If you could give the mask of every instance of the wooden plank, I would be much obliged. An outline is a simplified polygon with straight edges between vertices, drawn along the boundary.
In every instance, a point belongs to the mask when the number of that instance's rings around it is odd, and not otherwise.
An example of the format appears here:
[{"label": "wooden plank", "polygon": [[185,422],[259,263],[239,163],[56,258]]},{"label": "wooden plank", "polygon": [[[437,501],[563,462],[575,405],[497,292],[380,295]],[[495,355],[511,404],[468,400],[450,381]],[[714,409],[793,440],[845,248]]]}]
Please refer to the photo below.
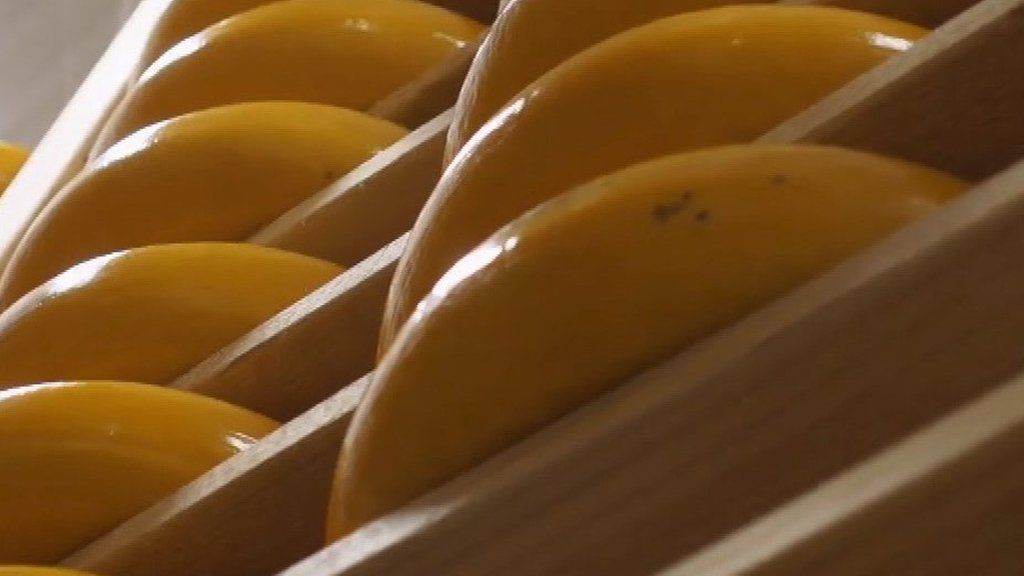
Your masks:
[{"label": "wooden plank", "polygon": [[1020,376],[975,402],[697,554],[664,571],[660,576],[773,576],[815,574],[846,576],[869,574],[953,574],[1018,575],[1024,562],[1024,548],[1016,545],[1024,518],[1024,379]]},{"label": "wooden plank", "polygon": [[109,576],[158,576],[215,574],[225,576],[266,576],[319,548],[323,544],[326,502],[335,459],[352,411],[366,385],[365,380],[359,380],[249,449],[227,462],[67,560],[66,564]]},{"label": "wooden plank", "polygon": [[[979,271],[978,266],[994,267],[1009,283],[1014,268],[997,259],[1015,251],[1015,245],[999,245],[1000,251],[985,250],[1002,241],[1002,237],[971,238],[963,235],[980,230],[992,233],[997,228],[973,227],[980,222],[991,225],[992,212],[1010,208],[1015,197],[1006,182],[996,182],[960,204],[887,244],[889,250],[872,253],[759,314],[712,341],[696,349],[542,434],[543,439],[528,442],[423,501],[444,504],[434,508],[413,508],[368,527],[361,538],[348,539],[296,568],[295,574],[373,573],[403,566],[415,573],[430,573],[430,562],[459,557],[466,552],[445,537],[454,533],[478,553],[485,549],[473,547],[485,541],[492,543],[485,561],[499,559],[508,540],[489,539],[499,527],[502,537],[511,535],[507,528],[520,524],[527,537],[544,542],[544,534],[530,533],[523,521],[529,518],[552,518],[551,530],[562,528],[566,519],[548,514],[585,517],[585,498],[594,498],[607,513],[607,502],[619,475],[640,472],[645,468],[620,468],[617,473],[600,470],[610,484],[594,485],[595,489],[612,490],[596,495],[581,484],[594,469],[608,464],[610,459],[594,458],[607,448],[615,448],[609,455],[642,458],[654,468],[667,451],[647,450],[646,432],[649,428],[655,440],[673,421],[661,419],[677,411],[679,416],[692,415],[710,404],[726,407],[751,405],[748,410],[772,410],[786,400],[786,386],[807,385],[813,393],[822,381],[844,386],[852,375],[876,376],[875,372],[899,364],[903,357],[885,347],[890,344],[925,345],[945,342],[938,336],[942,330],[929,330],[920,341],[907,337],[921,323],[916,320],[944,309],[954,288],[966,290],[973,274],[991,273],[989,267]],[[1014,293],[995,283],[984,283],[985,292],[974,295],[983,298],[978,306],[987,306],[974,325],[971,316],[951,323],[948,329],[964,329],[974,347],[952,354],[949,362],[936,362],[934,355],[910,367],[916,369],[958,368],[977,376],[979,367],[1001,377],[1015,365],[1019,351],[1012,341],[995,338],[1000,346],[980,347],[979,340],[1000,334],[1007,322],[1017,329],[1017,315],[993,312]],[[164,549],[154,548],[151,556],[125,556],[124,549],[150,549],[148,542],[161,534],[160,523],[179,517],[183,510],[164,509],[164,516],[144,515],[132,528],[91,548],[90,563],[73,563],[89,569],[103,563],[105,574],[145,574],[154,563],[163,562]],[[970,44],[973,57],[981,59],[999,57],[999,49],[1020,47],[1001,35],[993,42],[977,42],[977,37],[987,36],[988,27],[1015,26],[1008,18],[1022,1],[988,0],[987,24],[974,26],[971,33],[960,36],[963,27],[946,29],[928,41],[943,47],[935,57],[940,60],[960,53]],[[176,531],[180,539],[174,561],[186,566],[190,549],[202,547],[210,525],[227,534],[243,519],[196,515],[186,518]],[[938,413],[944,402],[953,403],[974,393],[953,372],[935,375],[943,395],[925,395],[925,402],[899,423],[882,421],[896,428],[931,410]],[[948,284],[910,283],[910,279],[928,278],[937,263],[960,264],[951,257],[939,258],[938,254],[947,245],[939,241],[949,234],[954,245],[975,249],[965,263],[976,267],[958,271],[965,276],[946,278]],[[273,491],[274,481],[262,477],[259,470],[239,470],[233,482],[261,485],[278,499],[259,512],[269,517],[280,513],[292,496],[287,490]],[[904,56],[890,66],[889,74],[902,83],[943,70]],[[870,120],[876,110],[848,102],[851,109],[861,111],[842,118],[844,122],[865,123],[885,132],[915,121],[933,122],[931,117],[909,117],[894,125],[882,126]],[[744,386],[755,387],[765,373],[783,385],[763,387],[783,397],[749,402],[745,396],[730,395]],[[826,468],[859,449],[865,454],[875,447],[866,438],[840,455],[811,464]],[[833,407],[843,399],[821,393],[808,399],[807,416],[813,415],[812,407]],[[844,322],[858,321],[857,327],[845,336],[862,338],[845,349],[835,336]],[[891,306],[909,306],[892,316],[889,301],[878,302],[878,297],[900,293],[904,297]],[[227,508],[233,496],[219,497],[232,482],[206,493]],[[737,414],[732,423],[737,433],[747,431],[749,414]],[[1000,155],[999,142],[978,141],[973,146]],[[881,323],[872,330],[861,330],[862,317]],[[261,546],[273,548],[275,539],[271,530],[261,541]],[[887,92],[887,98],[896,100],[907,95],[897,88]],[[978,360],[982,353],[989,354],[978,365],[960,365],[962,359]],[[579,535],[604,525],[590,519]],[[231,572],[231,558],[224,558],[217,571]],[[327,467],[333,464],[335,454],[321,454]],[[892,381],[893,374],[877,374],[879,383]],[[525,568],[514,553],[508,566]],[[482,558],[466,553],[464,557],[470,565]],[[863,361],[879,352],[879,365]],[[564,551],[568,554],[578,550],[575,539]],[[699,389],[703,393],[689,399],[684,392]],[[781,439],[787,435],[765,434],[764,440]],[[919,75],[905,73],[908,68],[923,67]],[[650,561],[653,551],[636,550]],[[631,503],[629,494],[621,492],[622,503]],[[568,509],[551,505],[563,498]],[[957,306],[967,296],[955,293]],[[292,449],[302,452],[304,444],[297,442]],[[252,538],[236,540],[243,548]],[[420,571],[414,567],[421,559],[426,562]],[[613,545],[607,549],[611,554],[622,549]],[[891,439],[884,429],[873,432]],[[946,143],[954,148],[961,148],[958,141]],[[707,445],[731,447],[731,442]],[[536,563],[536,570],[544,570],[545,563]],[[843,371],[851,365],[864,370]],[[899,386],[892,387],[896,393],[907,390]],[[974,257],[979,250],[988,259]],[[457,505],[445,499],[455,495]],[[879,404],[868,402],[864,405],[877,408]],[[866,314],[872,309],[886,313]],[[296,430],[294,422],[285,430]],[[805,353],[819,345],[814,354]],[[568,493],[558,492],[572,485]]]},{"label": "wooden plank", "polygon": [[765,136],[764,141],[785,142],[799,139],[842,143],[850,147],[865,148],[946,169],[969,179],[984,178],[1024,155],[1024,99],[1024,38],[1020,33],[1024,20],[1024,10],[1005,2],[980,2],[941,29],[941,33],[923,41],[909,53],[880,66]]},{"label": "wooden plank", "polygon": [[407,242],[404,235],[370,258],[282,312],[235,343],[219,352],[174,382],[172,386],[225,400],[286,422],[334,393],[373,368],[376,354],[376,336],[379,331],[387,290],[397,260]]},{"label": "wooden plank", "polygon": [[136,63],[140,57],[149,31],[155,25],[170,0],[142,0],[48,132],[20,173],[0,198],[0,269],[5,267],[21,236],[52,195],[82,167],[89,150],[91,141],[111,110],[121,98],[124,86],[132,76]]}]

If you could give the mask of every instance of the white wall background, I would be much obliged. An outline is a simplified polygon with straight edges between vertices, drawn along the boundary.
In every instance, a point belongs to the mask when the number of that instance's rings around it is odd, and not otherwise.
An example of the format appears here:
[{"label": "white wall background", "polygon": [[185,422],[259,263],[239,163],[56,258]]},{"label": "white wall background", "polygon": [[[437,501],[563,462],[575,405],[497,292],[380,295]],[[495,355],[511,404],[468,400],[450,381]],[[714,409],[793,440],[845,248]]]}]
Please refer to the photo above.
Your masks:
[{"label": "white wall background", "polygon": [[0,140],[7,140],[28,146],[35,145],[99,57],[138,0],[0,0]]}]

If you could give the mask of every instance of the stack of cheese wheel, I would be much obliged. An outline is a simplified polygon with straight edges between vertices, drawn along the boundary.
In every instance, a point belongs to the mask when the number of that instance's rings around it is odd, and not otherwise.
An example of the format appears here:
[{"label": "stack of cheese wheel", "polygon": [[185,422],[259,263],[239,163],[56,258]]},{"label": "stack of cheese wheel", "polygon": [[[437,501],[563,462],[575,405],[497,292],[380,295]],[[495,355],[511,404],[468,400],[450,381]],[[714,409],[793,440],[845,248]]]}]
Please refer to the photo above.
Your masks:
[{"label": "stack of cheese wheel", "polygon": [[455,477],[604,392],[740,318],[959,194],[967,183],[927,167],[854,150],[830,147],[758,145],[753,140],[884,60],[909,48],[927,32],[915,25],[865,13],[814,6],[741,5],[705,0],[510,0],[476,58],[462,93],[448,141],[448,167],[415,225],[392,284],[379,345],[379,365],[346,438],[337,469],[329,517],[328,540],[342,537]]},{"label": "stack of cheese wheel", "polygon": [[[378,101],[425,74],[481,35],[485,25],[432,3],[410,0],[178,0],[170,2],[153,34],[133,84],[96,138],[88,164],[48,202],[19,242],[0,282],[0,512],[0,565],[52,565],[275,429],[278,425],[264,415],[211,398],[162,387],[194,365],[338,275],[350,262],[334,262],[244,243],[255,231],[402,138],[409,129],[366,113]],[[6,185],[6,159],[0,170]]]},{"label": "stack of cheese wheel", "polygon": [[[483,43],[461,93],[449,136],[444,173],[416,223],[388,295],[375,376],[355,415],[340,455],[328,515],[327,542],[341,538],[433,489],[615,386],[751,312],[956,196],[968,184],[931,168],[852,149],[755,144],[757,137],[928,34],[913,23],[836,8],[702,0],[510,0]],[[0,563],[53,563],[274,429],[272,420],[241,407],[161,387],[357,262],[336,262],[240,243],[269,222],[406,135],[407,128],[367,114],[374,104],[433,68],[485,31],[479,22],[417,0],[176,0],[153,36],[137,80],[97,136],[88,165],[51,200],[21,239],[0,282],[0,466],[19,473],[2,477],[0,512],[20,520],[0,536]],[[59,502],[52,517],[38,514],[43,499]],[[336,243],[355,242],[356,230],[338,229]]]}]

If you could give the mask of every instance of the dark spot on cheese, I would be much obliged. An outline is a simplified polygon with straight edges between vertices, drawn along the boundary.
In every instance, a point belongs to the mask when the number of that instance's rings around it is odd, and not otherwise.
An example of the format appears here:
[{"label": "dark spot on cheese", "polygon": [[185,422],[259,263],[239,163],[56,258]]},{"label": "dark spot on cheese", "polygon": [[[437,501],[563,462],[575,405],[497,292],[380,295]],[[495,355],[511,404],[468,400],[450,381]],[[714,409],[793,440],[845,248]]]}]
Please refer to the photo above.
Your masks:
[{"label": "dark spot on cheese", "polygon": [[700,210],[694,217],[695,221],[702,223],[707,223],[711,217],[711,213],[707,210]]},{"label": "dark spot on cheese", "polygon": [[788,180],[787,176],[783,174],[776,174],[771,177],[771,183],[777,186],[780,186],[786,184]]},{"label": "dark spot on cheese", "polygon": [[340,174],[333,170],[327,170],[324,174],[324,179],[329,182],[333,182],[339,178]]},{"label": "dark spot on cheese", "polygon": [[681,212],[686,210],[693,197],[693,192],[689,191],[685,191],[672,201],[656,204],[652,209],[652,218],[659,223],[666,223]]}]

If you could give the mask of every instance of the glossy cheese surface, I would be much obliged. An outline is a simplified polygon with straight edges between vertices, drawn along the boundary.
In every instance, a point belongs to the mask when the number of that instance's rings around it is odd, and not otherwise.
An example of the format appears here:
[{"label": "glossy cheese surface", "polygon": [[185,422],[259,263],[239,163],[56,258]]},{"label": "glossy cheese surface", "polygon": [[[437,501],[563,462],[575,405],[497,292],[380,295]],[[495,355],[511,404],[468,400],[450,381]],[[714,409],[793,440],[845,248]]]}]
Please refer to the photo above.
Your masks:
[{"label": "glossy cheese surface", "polygon": [[51,200],[21,240],[0,281],[0,304],[7,305],[53,276],[82,261],[115,251],[159,243],[202,241],[242,241],[285,212],[405,135],[404,128],[356,111],[325,105],[291,102],[258,102],[220,107],[179,117],[139,132],[119,143],[72,180]]},{"label": "glossy cheese surface", "polygon": [[190,112],[221,105],[247,101],[284,100],[315,102],[363,110],[427,71],[483,32],[483,27],[475,21],[431,5],[409,0],[283,0],[234,16],[178,43],[149,67],[105,125],[93,149],[94,157],[128,134],[156,122]]},{"label": "glossy cheese surface", "polygon": [[339,274],[342,268],[324,261],[287,252],[245,244],[195,243],[153,246],[105,255],[75,266],[25,296],[0,315],[0,388],[47,381],[111,379],[165,384]]},{"label": "glossy cheese surface", "polygon": [[514,221],[467,255],[437,283],[382,360],[345,440],[330,515],[330,537],[339,537],[419,496],[645,369],[739,319],[911,221],[930,212],[966,188],[965,182],[930,169],[873,155],[835,148],[748,145],[710,149],[662,158],[601,178],[556,198]]},{"label": "glossy cheese surface", "polygon": [[[0,392],[0,518],[0,563],[55,563],[274,430],[278,424],[259,415],[201,396],[157,387],[115,382],[41,384]],[[0,568],[0,575],[21,574]]]},{"label": "glossy cheese surface", "polygon": [[462,90],[450,133],[446,156],[450,159],[484,123],[529,84],[571,56],[605,39],[635,26],[680,13],[739,3],[732,0],[511,0],[502,11],[477,55]]},{"label": "glossy cheese surface", "polygon": [[224,19],[278,0],[171,0],[171,1],[156,27],[151,34],[142,61],[144,65],[150,64],[180,41]]},{"label": "glossy cheese surface", "polygon": [[409,244],[392,282],[380,343],[383,352],[422,297],[449,267],[497,229],[543,201],[596,177],[656,156],[708,146],[750,141],[896,53],[906,49],[926,31],[914,26],[872,15],[830,8],[798,6],[751,5],[704,10],[671,17],[627,31],[576,55],[535,82],[485,126],[447,168],[412,230]]}]

